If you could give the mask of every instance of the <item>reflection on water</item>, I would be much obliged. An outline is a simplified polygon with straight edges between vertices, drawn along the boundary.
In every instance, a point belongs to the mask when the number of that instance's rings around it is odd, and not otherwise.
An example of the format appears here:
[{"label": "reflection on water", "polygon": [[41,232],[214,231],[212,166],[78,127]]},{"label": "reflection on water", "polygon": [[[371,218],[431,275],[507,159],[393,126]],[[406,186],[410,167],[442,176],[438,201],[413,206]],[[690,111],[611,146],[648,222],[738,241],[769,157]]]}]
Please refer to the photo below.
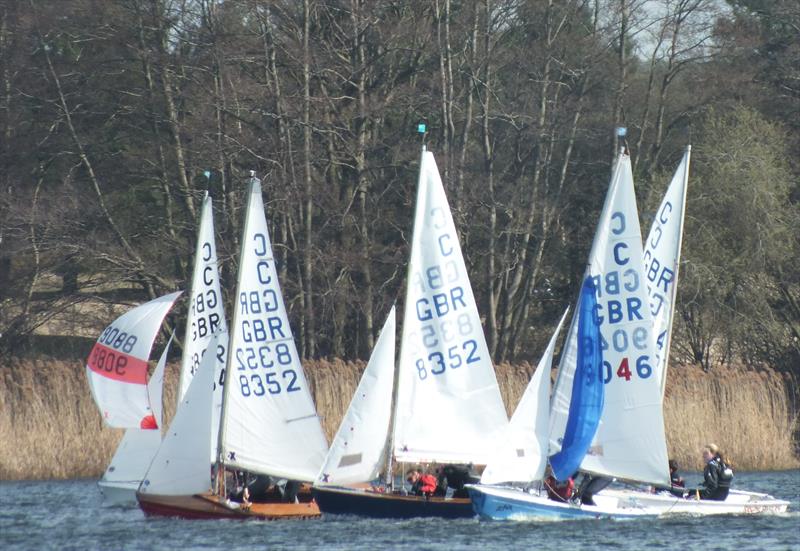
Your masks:
[{"label": "reflection on water", "polygon": [[[657,549],[704,550],[714,549],[773,550],[800,549],[800,470],[773,473],[737,473],[735,487],[771,494],[791,501],[789,514],[776,516],[676,517],[658,520],[608,521],[587,520],[545,523],[503,523],[469,520],[424,519],[403,521],[372,520],[343,517],[309,521],[244,522],[240,521],[191,521],[172,519],[146,519],[137,508],[103,507],[94,481],[0,482],[0,549],[223,549],[227,550],[278,549],[429,549],[434,550],[479,549],[483,551],[526,548],[551,549],[593,549],[605,546],[625,550]],[[701,478],[697,475],[687,481],[692,484]]]}]

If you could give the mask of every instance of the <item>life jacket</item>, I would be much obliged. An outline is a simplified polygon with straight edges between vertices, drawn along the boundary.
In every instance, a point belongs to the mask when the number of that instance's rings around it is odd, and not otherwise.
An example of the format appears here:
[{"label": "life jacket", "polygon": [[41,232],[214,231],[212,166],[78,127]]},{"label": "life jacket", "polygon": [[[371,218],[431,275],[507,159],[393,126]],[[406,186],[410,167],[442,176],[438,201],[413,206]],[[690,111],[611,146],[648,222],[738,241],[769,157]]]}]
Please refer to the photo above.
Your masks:
[{"label": "life jacket", "polygon": [[421,486],[421,492],[426,495],[432,495],[436,491],[437,487],[437,479],[432,475],[428,474],[424,474],[420,476]]},{"label": "life jacket", "polygon": [[730,488],[734,475],[732,469],[719,457],[715,459],[718,463],[718,484],[720,488]]}]

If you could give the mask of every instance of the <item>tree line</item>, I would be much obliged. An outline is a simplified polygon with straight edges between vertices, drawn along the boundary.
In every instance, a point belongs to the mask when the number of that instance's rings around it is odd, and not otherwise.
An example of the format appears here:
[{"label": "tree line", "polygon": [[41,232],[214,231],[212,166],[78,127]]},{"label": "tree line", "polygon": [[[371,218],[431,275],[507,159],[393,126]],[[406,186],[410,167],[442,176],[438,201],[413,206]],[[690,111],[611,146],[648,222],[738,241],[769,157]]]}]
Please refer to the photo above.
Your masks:
[{"label": "tree line", "polygon": [[188,285],[200,202],[206,190],[212,195],[224,288],[233,293],[246,186],[251,171],[260,177],[284,295],[302,357],[367,357],[390,304],[402,302],[420,148],[423,143],[435,153],[453,212],[490,348],[496,361],[535,360],[564,306],[574,301],[619,142],[614,128],[626,126],[644,232],[687,143],[694,145],[672,358],[704,365],[738,361],[797,370],[800,358],[799,168],[800,8],[791,0],[473,0],[70,0],[54,4],[40,0],[6,0],[0,8],[0,132],[0,349],[14,353],[55,316],[96,299],[141,301]]}]

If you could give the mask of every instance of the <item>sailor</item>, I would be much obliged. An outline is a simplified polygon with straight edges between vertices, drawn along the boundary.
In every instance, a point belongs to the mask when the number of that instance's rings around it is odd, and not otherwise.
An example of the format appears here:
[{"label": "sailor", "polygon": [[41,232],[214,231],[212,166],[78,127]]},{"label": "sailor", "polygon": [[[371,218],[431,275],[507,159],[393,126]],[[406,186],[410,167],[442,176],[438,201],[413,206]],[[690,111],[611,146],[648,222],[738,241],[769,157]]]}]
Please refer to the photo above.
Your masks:
[{"label": "sailor", "polygon": [[727,498],[733,477],[733,472],[729,464],[724,458],[718,447],[714,443],[706,445],[703,449],[703,458],[705,462],[703,487],[688,493],[691,498],[693,494],[701,499],[710,500],[723,501]]},{"label": "sailor", "polygon": [[685,481],[680,475],[678,471],[678,465],[676,460],[670,459],[668,463],[670,475],[671,483],[672,488],[685,488]]},{"label": "sailor", "polygon": [[437,487],[437,482],[435,477],[429,474],[423,474],[416,470],[413,470],[408,473],[407,480],[411,485],[410,494],[420,496],[429,496],[433,495]]}]

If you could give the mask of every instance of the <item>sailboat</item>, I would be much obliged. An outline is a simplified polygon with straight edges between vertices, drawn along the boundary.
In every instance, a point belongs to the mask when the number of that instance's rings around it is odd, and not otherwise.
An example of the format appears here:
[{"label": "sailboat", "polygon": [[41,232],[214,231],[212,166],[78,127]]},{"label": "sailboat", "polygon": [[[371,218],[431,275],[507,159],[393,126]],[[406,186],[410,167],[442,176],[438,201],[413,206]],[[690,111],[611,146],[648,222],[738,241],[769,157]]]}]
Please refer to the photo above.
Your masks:
[{"label": "sailboat", "polygon": [[[321,514],[308,494],[301,494],[299,502],[283,502],[279,499],[249,500],[244,496],[234,500],[229,493],[229,474],[242,471],[275,479],[313,482],[327,453],[327,444],[295,346],[280,288],[264,211],[260,180],[253,177],[250,184],[237,283],[226,363],[226,374],[219,427],[214,427],[211,415],[213,396],[213,353],[202,356],[197,374],[190,384],[161,447],[137,494],[140,506],[146,514],[192,518],[310,518]],[[199,449],[209,446],[215,428],[219,431],[214,480],[206,455]],[[213,351],[225,340],[223,334],[216,334],[208,346]]]},{"label": "sailboat", "polygon": [[[663,398],[665,386],[679,270],[691,149],[688,145],[657,211],[644,246],[644,267],[648,290],[650,308],[653,318],[653,331],[656,338],[656,360],[661,376],[661,393]],[[630,502],[664,514],[686,513],[699,515],[736,513],[741,514],[779,513],[787,510],[789,503],[766,494],[731,489],[725,501],[696,500],[677,497],[669,492],[653,492],[648,489],[640,490],[633,488],[608,488],[597,495]]]},{"label": "sailboat", "polygon": [[[590,254],[579,301],[562,354],[557,381],[551,401],[549,436],[549,461],[556,479],[565,480],[578,470],[597,476],[621,478],[655,484],[668,484],[667,456],[661,402],[660,378],[655,361],[655,342],[644,280],[642,243],[629,156],[622,151],[616,163]],[[596,517],[626,518],[647,515],[645,511],[611,499],[592,505],[555,502],[544,496],[518,490],[479,485],[469,488],[476,513],[487,519],[516,519]],[[600,358],[585,349],[596,340],[600,346]],[[597,340],[592,337],[592,326],[597,326]],[[591,364],[599,361],[596,372]],[[587,301],[597,302],[587,307]]]},{"label": "sailboat", "polygon": [[370,481],[367,471],[361,472],[362,480],[337,481],[332,475],[326,482],[324,471],[314,485],[312,492],[322,512],[377,517],[415,517],[419,516],[470,517],[472,513],[469,499],[460,497],[407,495],[405,488],[395,491],[393,480],[394,464],[463,464],[484,465],[491,459],[508,422],[451,213],[433,154],[423,150],[420,168],[411,251],[409,262],[397,378],[396,398],[392,401],[391,388],[383,387],[385,402],[393,405],[393,420],[385,438],[376,430],[372,445],[388,454],[387,478],[392,480],[388,487],[366,487]]},{"label": "sailboat", "polygon": [[164,318],[180,294],[175,292],[131,309],[116,320],[103,331],[91,351],[85,367],[92,394],[107,425],[127,430],[102,478],[98,483],[106,504],[122,504],[135,503],[135,493],[161,440],[161,400],[164,368],[171,341],[166,346],[151,378],[147,382],[147,364],[153,343]]},{"label": "sailboat", "polygon": [[[607,392],[615,374],[619,383],[628,382],[636,375],[651,384],[640,386],[639,393],[623,400],[620,391],[631,387],[617,386],[617,399],[606,400],[594,442],[587,449],[567,450],[570,460],[564,461],[566,434],[558,430],[574,420],[575,394],[567,395],[565,381],[570,381],[569,371],[576,344],[580,350],[580,342],[569,336],[559,372],[560,392],[558,384],[552,400],[551,447],[562,450],[549,458],[555,476],[563,481],[576,469],[604,476],[668,487],[669,483],[654,481],[662,463],[666,470],[665,441],[663,435],[663,415],[660,410],[663,397],[663,384],[671,323],[667,316],[671,316],[680,246],[673,241],[680,240],[688,158],[688,151],[659,212],[659,226],[651,231],[647,244],[654,247],[659,243],[673,242],[667,250],[645,250],[642,257],[647,269],[643,272],[632,264],[627,286],[618,284],[612,271],[598,277],[592,274],[592,267],[598,264],[598,236],[612,236],[616,233],[610,224],[616,219],[620,230],[625,220],[635,221],[635,203],[627,209],[615,206],[609,211],[611,193],[619,194],[617,201],[627,197],[629,204],[633,199],[629,162],[625,154],[619,159],[593,247],[588,274],[603,285],[607,295],[615,295],[614,290],[641,291],[641,280],[649,281],[648,292],[653,331],[652,338],[647,338],[640,325],[633,328],[631,341],[640,355],[633,374],[630,360],[608,358],[625,339],[613,340],[618,333],[608,334],[614,319],[631,321],[631,316],[612,314],[620,307],[600,303],[598,312],[607,323],[601,323],[603,350],[603,378]],[[785,511],[788,503],[762,494],[732,491],[726,502],[694,501],[648,491],[605,489],[593,496],[595,505],[553,501],[533,490],[522,491],[518,488],[480,485],[469,488],[476,512],[484,519],[520,519],[629,518],[654,517],[670,513],[753,513]],[[636,254],[635,242],[615,240],[612,249],[614,261],[625,260],[625,251]],[[643,417],[625,427],[607,421],[619,418],[619,414]],[[618,445],[626,439],[631,450],[627,460],[607,444]],[[630,314],[632,304],[640,312],[641,294],[625,299]],[[630,445],[630,435],[638,435],[646,444],[645,449]],[[632,461],[639,461],[643,464],[631,468]],[[553,435],[565,434],[554,442]],[[644,316],[636,316],[638,321],[646,321]],[[562,421],[566,409],[568,422]],[[637,280],[635,272],[645,276]],[[649,347],[635,346],[637,341]],[[615,185],[624,186],[616,192]],[[599,430],[605,421],[605,430]]]}]

